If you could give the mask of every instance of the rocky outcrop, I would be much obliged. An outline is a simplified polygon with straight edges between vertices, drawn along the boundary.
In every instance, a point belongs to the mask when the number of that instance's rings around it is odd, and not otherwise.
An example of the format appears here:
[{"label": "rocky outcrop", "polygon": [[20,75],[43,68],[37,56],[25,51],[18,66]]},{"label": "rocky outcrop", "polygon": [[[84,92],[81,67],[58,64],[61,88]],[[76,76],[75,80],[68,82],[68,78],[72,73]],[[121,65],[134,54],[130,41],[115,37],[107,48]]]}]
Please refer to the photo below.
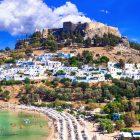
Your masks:
[{"label": "rocky outcrop", "polygon": [[100,37],[103,37],[104,34],[112,34],[116,36],[121,37],[121,35],[118,29],[118,28],[113,27],[105,25],[105,24],[97,22],[93,22],[89,23],[86,23],[85,29],[84,30],[86,37],[92,38],[97,35]]},{"label": "rocky outcrop", "polygon": [[121,50],[125,49],[130,48],[130,44],[128,38],[127,37],[123,37],[120,39],[120,43],[115,46],[117,50],[118,49],[123,49]]},{"label": "rocky outcrop", "polygon": [[97,35],[100,37],[103,37],[104,34],[112,34],[116,36],[121,37],[121,35],[118,29],[118,28],[113,27],[105,25],[105,24],[98,22],[93,22],[79,23],[75,24],[71,22],[64,22],[63,25],[63,31],[71,31],[69,32],[77,31],[84,32],[86,38],[87,37],[92,38]]},{"label": "rocky outcrop", "polygon": [[130,45],[129,41],[127,37],[123,37],[122,36],[121,41],[122,46],[126,47],[130,47]]},{"label": "rocky outcrop", "polygon": [[[88,38],[88,37],[92,39],[92,38],[96,36],[103,37],[104,34],[111,34],[113,35],[121,38],[121,35],[118,28],[110,26],[108,26],[102,23],[98,22],[92,22],[80,23],[80,22],[76,24],[75,24],[71,22],[64,22],[63,24],[63,28],[59,28],[49,29],[45,28],[41,33],[42,33],[42,38],[47,38],[49,33],[52,33],[54,35],[59,35],[61,31],[62,32],[71,32],[78,31],[82,32],[83,37]],[[124,40],[123,41],[124,43]]]}]

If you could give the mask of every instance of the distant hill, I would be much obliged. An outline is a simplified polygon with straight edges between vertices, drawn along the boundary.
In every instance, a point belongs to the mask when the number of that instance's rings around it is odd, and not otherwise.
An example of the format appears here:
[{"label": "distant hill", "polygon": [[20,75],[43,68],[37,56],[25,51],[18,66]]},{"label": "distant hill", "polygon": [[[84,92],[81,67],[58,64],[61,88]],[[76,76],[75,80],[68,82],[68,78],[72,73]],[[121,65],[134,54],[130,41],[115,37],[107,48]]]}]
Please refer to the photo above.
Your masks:
[{"label": "distant hill", "polygon": [[73,46],[74,44],[82,46],[90,47],[91,46],[114,46],[121,42],[122,41],[122,37],[118,29],[118,28],[108,26],[104,24],[96,22],[88,23],[80,23],[74,24],[70,22],[64,22],[63,27],[64,28],[48,29],[44,29],[41,31],[37,30],[30,36],[26,36],[26,38],[21,40],[17,40],[15,47],[15,49],[37,48],[48,49],[50,49],[50,51],[55,51],[65,46]]},{"label": "distant hill", "polygon": [[111,46],[113,47],[119,45],[117,44],[122,44],[122,46],[127,47],[131,47],[135,49],[140,50],[140,46],[138,43],[132,42],[128,42],[130,41],[126,38],[128,37],[123,37],[120,33],[118,28],[105,25],[105,24],[97,22],[85,23],[79,23],[75,24],[70,22],[64,22],[63,24],[63,28],[47,29],[48,28],[41,30],[43,31],[36,30],[32,35],[28,36],[26,36],[26,38],[21,40],[17,40],[15,47],[15,49],[27,49],[38,48],[47,49],[51,51],[52,52],[54,52],[64,47],[79,46],[84,47],[93,47],[91,46],[102,47]]},{"label": "distant hill", "polygon": [[[120,59],[121,58],[129,62],[130,61],[138,62],[140,60],[140,56],[139,52],[140,48],[140,44],[134,42],[130,42],[127,38],[128,37],[123,37],[120,33],[118,28],[105,25],[105,24],[97,22],[87,23],[80,23],[74,24],[70,22],[64,22],[63,24],[63,28],[51,29],[43,29],[42,31],[36,30],[33,34],[29,36],[27,35],[25,39],[19,40],[18,39],[15,46],[15,50],[11,51],[11,53],[5,52],[3,56],[7,57],[11,57],[16,59],[23,58],[29,53],[35,53],[35,55],[41,54],[45,52],[55,52],[60,51],[69,52],[73,52],[73,50],[76,50],[76,54],[81,52],[83,50],[89,50],[93,52],[95,58],[101,55],[101,56],[104,55],[110,58],[111,61],[116,61]],[[1,58],[0,57],[1,60],[5,57]]]}]

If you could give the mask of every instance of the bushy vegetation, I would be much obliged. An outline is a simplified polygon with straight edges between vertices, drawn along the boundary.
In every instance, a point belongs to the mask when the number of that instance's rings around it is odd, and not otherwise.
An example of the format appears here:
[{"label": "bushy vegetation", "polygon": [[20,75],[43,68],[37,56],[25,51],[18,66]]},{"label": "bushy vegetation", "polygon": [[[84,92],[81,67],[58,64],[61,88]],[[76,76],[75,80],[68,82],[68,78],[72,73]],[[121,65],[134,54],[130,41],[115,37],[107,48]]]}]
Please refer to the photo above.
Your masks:
[{"label": "bushy vegetation", "polygon": [[8,86],[13,85],[17,85],[22,84],[22,81],[17,81],[10,79],[12,80],[4,80],[0,81],[0,85],[4,85]]},{"label": "bushy vegetation", "polygon": [[[97,36],[99,35],[95,36],[93,39],[87,38],[88,39],[84,40],[84,34],[83,32],[75,31],[73,32],[60,32],[60,34],[57,34],[58,41],[66,39],[65,40],[71,39],[71,42],[74,43],[80,43],[82,46],[82,44],[86,46],[84,47],[100,46],[114,46],[118,44],[119,43],[120,43],[121,38],[113,35],[114,34],[104,34],[104,36],[102,37]],[[93,44],[92,42],[93,40]]]},{"label": "bushy vegetation", "polygon": [[77,54],[77,56],[74,56],[68,60],[65,61],[65,65],[68,66],[77,67],[81,68],[82,65],[89,65],[98,64],[96,65],[107,64],[109,62],[109,58],[106,56],[102,56],[95,59],[94,58],[94,54],[90,51],[86,50],[84,51],[80,54]]},{"label": "bushy vegetation", "polygon": [[25,38],[27,39],[17,41],[16,46],[15,44],[15,49],[26,49],[26,54],[28,53],[32,53],[32,51],[29,51],[33,48],[40,48],[47,49],[51,52],[54,52],[58,50],[58,45],[56,41],[56,40],[53,35],[49,35],[48,38],[49,39],[43,39],[42,36],[41,32],[39,31],[36,32],[32,34],[34,35],[30,35],[32,36]]},{"label": "bushy vegetation", "polygon": [[115,125],[116,130],[123,130],[126,126],[126,125],[123,120],[118,120],[114,123],[116,123],[116,127]]},{"label": "bushy vegetation", "polygon": [[66,65],[74,67],[81,67],[83,65],[88,64],[90,64],[88,65],[93,64],[94,60],[93,62],[93,53],[89,51],[85,50],[87,51],[83,51],[82,54],[78,54],[77,56],[74,56],[67,61],[69,62],[65,62]]},{"label": "bushy vegetation", "polygon": [[110,119],[100,119],[98,120],[100,124],[99,130],[104,131],[106,130],[108,133],[113,133],[114,131],[114,127]]},{"label": "bushy vegetation", "polygon": [[43,40],[43,43],[40,45],[44,48],[42,49],[47,49],[51,52],[56,52],[58,49],[58,45],[53,35],[48,36],[48,39],[47,40]]},{"label": "bushy vegetation", "polygon": [[102,47],[107,46],[115,46],[120,43],[120,37],[115,36],[111,34],[106,35],[108,34],[104,34],[104,36],[102,37],[95,36],[93,39],[95,47],[96,46],[104,46]]},{"label": "bushy vegetation", "polygon": [[[125,114],[124,119],[124,121],[126,125],[126,127],[131,127],[135,124],[137,119],[135,113],[134,112],[130,112],[130,113]],[[131,109],[131,111],[132,111],[132,110]]]},{"label": "bushy vegetation", "polygon": [[12,63],[16,63],[16,59],[14,58],[9,58],[11,59],[6,59],[0,60],[0,65],[3,64],[8,63],[6,64]]},{"label": "bushy vegetation", "polygon": [[0,86],[0,99],[4,100],[5,101],[9,101],[10,97],[10,92],[7,90],[2,90]]},{"label": "bushy vegetation", "polygon": [[[42,81],[47,87],[54,88],[54,90],[48,90],[48,89],[44,87],[40,87],[40,88],[35,87],[34,90],[36,89],[37,90],[32,93],[37,93],[40,95],[41,92],[43,92],[44,98],[41,99],[45,101],[60,99],[59,100],[71,101],[74,100],[87,100],[88,102],[91,100],[98,103],[110,102],[104,108],[104,112],[111,114],[126,111],[124,112],[133,111],[139,112],[139,111],[137,107],[139,106],[135,104],[131,101],[129,100],[138,97],[139,97],[140,89],[139,87],[140,85],[139,79],[138,81],[134,81],[130,79],[120,79],[122,80],[113,79],[113,85],[101,84],[101,86],[89,86],[89,84],[85,83],[81,82],[83,83],[71,82],[69,79],[65,78],[60,80],[58,79],[54,79],[53,81],[43,80]],[[27,79],[26,82],[24,80],[24,83],[28,84],[30,86],[34,85],[35,83]]]},{"label": "bushy vegetation", "polygon": [[140,44],[135,42],[130,42],[130,47],[137,50],[140,50]]},{"label": "bushy vegetation", "polygon": [[102,56],[100,59],[100,63],[108,63],[109,62],[109,58],[105,56]]},{"label": "bushy vegetation", "polygon": [[[102,107],[102,112],[106,114],[103,115],[101,114],[99,115],[95,115],[95,121],[99,122],[100,125],[99,130],[105,132],[111,133],[115,130],[128,131],[127,128],[132,127],[139,120],[139,116],[138,115],[140,112],[140,104],[137,103],[132,100],[134,98],[139,97],[140,91],[140,80],[136,81],[132,81],[134,80],[128,78],[126,79],[119,79],[121,80],[113,79],[112,81],[113,83],[108,85],[103,83],[99,85],[100,86],[96,85],[93,86],[86,83],[81,82],[83,83],[71,82],[69,79],[66,78],[62,79],[55,79],[51,81],[45,80],[39,81],[43,83],[43,85],[39,87],[37,86],[35,80],[34,82],[27,79],[24,82],[24,89],[25,90],[21,89],[17,97],[18,98],[20,103],[23,104],[33,105],[40,106],[45,106],[52,107],[61,112],[62,111],[67,108],[68,109],[76,108],[79,109],[84,106],[84,110],[82,114],[82,115],[86,115],[86,111],[91,111],[98,107],[99,103],[105,103],[107,104]],[[10,93],[6,91],[1,90],[0,93],[0,98],[5,101],[8,101],[10,98]],[[113,118],[114,114],[120,114],[119,118],[115,120]],[[8,81],[8,85],[13,85],[15,81]],[[74,114],[74,110],[72,110],[72,111]]]},{"label": "bushy vegetation", "polygon": [[132,132],[132,129],[128,128],[124,128],[119,131],[123,132]]},{"label": "bushy vegetation", "polygon": [[9,80],[3,79],[5,80],[0,81],[0,85],[7,86],[16,85],[25,84],[23,83],[28,84],[30,84],[32,81],[29,79],[27,78],[23,81],[11,79]]},{"label": "bushy vegetation", "polygon": [[15,63],[16,61],[16,59],[12,58],[11,59],[7,59],[6,58],[5,63]]},{"label": "bushy vegetation", "polygon": [[[84,46],[88,48],[88,47],[97,46],[114,46],[120,43],[120,38],[111,34],[104,34],[104,36],[102,37],[95,36],[93,39],[89,38],[84,39],[84,32],[80,31],[69,32],[65,32],[61,31],[56,34],[54,32],[53,36],[52,34],[49,35],[47,39],[43,38],[42,39],[42,35],[40,31],[37,31],[30,36],[26,36],[26,39],[21,40],[17,41],[16,45],[15,46],[16,49],[24,49],[39,48],[46,49],[52,52],[54,52],[61,48],[69,46],[73,43],[73,44],[75,43],[79,46]],[[60,42],[65,42],[63,43],[58,43]]]}]

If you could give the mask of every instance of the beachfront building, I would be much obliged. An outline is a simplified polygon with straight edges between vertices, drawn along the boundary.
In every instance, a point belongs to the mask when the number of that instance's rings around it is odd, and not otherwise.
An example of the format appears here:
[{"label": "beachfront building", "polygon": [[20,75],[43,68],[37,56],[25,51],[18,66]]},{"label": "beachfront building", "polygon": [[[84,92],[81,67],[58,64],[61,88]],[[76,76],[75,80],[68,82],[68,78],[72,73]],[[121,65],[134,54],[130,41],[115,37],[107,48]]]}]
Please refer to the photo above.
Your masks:
[{"label": "beachfront building", "polygon": [[137,132],[123,132],[122,131],[120,140],[140,140],[140,132],[136,131]]}]

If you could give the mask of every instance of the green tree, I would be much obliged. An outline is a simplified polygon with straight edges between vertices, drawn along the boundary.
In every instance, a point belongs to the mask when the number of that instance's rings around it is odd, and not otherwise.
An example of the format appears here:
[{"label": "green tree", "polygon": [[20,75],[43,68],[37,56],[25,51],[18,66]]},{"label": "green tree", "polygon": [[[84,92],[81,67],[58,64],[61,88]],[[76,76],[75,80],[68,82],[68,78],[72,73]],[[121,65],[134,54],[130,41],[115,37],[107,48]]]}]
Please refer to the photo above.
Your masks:
[{"label": "green tree", "polygon": [[130,47],[137,50],[140,50],[140,44],[135,42],[130,42]]},{"label": "green tree", "polygon": [[109,58],[105,56],[103,56],[100,58],[100,62],[103,63],[108,63],[109,62]]},{"label": "green tree", "polygon": [[120,130],[124,128],[125,128],[126,125],[125,124],[123,120],[118,120],[115,122],[116,124],[115,128],[118,130]]},{"label": "green tree", "polygon": [[71,92],[75,91],[76,88],[78,88],[78,82],[75,81],[71,83]]},{"label": "green tree", "polygon": [[39,40],[42,36],[41,32],[40,31],[36,31],[36,33],[35,31],[31,37],[33,39],[34,38],[38,39],[39,37]]},{"label": "green tree", "polygon": [[89,86],[89,84],[84,82],[80,82],[82,83],[79,83],[79,87],[80,86],[83,93],[83,98],[84,98],[86,91],[86,90]]},{"label": "green tree", "polygon": [[53,79],[55,80],[51,81],[51,83],[55,89],[59,84],[59,80]]},{"label": "green tree", "polygon": [[102,131],[108,130],[106,131],[109,133],[113,133],[114,131],[114,127],[111,121],[112,120],[106,119],[99,119],[100,127],[98,128]]},{"label": "green tree", "polygon": [[64,85],[66,88],[70,88],[68,87],[72,84],[71,83],[70,81],[66,81],[65,83],[64,81]]},{"label": "green tree", "polygon": [[30,84],[30,79],[28,78],[27,77],[24,81],[25,84]]},{"label": "green tree", "polygon": [[59,75],[64,75],[66,73],[62,70],[59,70],[59,72],[58,70],[56,74]]},{"label": "green tree", "polygon": [[1,94],[1,98],[5,101],[9,101],[10,97],[10,92],[6,90],[7,91],[2,92]]},{"label": "green tree", "polygon": [[76,59],[78,58],[74,56],[70,58],[69,61],[70,66],[75,67],[77,67],[79,63],[80,62]]},{"label": "green tree", "polygon": [[115,36],[112,34],[104,34],[103,37],[96,36],[92,39],[94,40],[94,45],[97,46],[105,46],[103,47],[110,46],[115,46],[120,43],[120,37]]},{"label": "green tree", "polygon": [[135,124],[137,119],[136,120],[136,116],[135,113],[131,112],[126,114],[125,113],[124,120],[124,121],[126,125],[126,127],[131,127]]},{"label": "green tree", "polygon": [[125,61],[122,59],[120,59],[119,62],[120,68],[122,68],[123,69],[125,65]]},{"label": "green tree", "polygon": [[23,96],[19,99],[19,101],[22,105],[23,104],[30,104],[30,99],[26,96],[25,95]]},{"label": "green tree", "polygon": [[114,101],[116,102],[111,102],[105,105],[103,111],[104,109],[104,112],[109,114],[118,113],[121,111],[121,106],[122,108],[121,103]]},{"label": "green tree", "polygon": [[84,64],[88,64],[93,62],[93,53],[89,51],[86,50],[82,52],[82,57]]},{"label": "green tree", "polygon": [[87,38],[84,42],[86,47],[91,47],[91,41],[93,41],[89,38]]},{"label": "green tree", "polygon": [[47,36],[49,37],[46,39],[51,40],[55,40],[55,37],[51,34]]},{"label": "green tree", "polygon": [[47,43],[47,48],[52,52],[56,52],[58,50],[58,46],[56,41],[54,40],[48,40]]},{"label": "green tree", "polygon": [[105,74],[105,79],[110,80],[112,79],[112,75],[110,74]]},{"label": "green tree", "polygon": [[12,58],[8,59],[7,60],[6,58],[5,63],[15,63],[16,61],[16,59]]},{"label": "green tree", "polygon": [[6,51],[10,51],[11,49],[8,47],[5,48]]}]

